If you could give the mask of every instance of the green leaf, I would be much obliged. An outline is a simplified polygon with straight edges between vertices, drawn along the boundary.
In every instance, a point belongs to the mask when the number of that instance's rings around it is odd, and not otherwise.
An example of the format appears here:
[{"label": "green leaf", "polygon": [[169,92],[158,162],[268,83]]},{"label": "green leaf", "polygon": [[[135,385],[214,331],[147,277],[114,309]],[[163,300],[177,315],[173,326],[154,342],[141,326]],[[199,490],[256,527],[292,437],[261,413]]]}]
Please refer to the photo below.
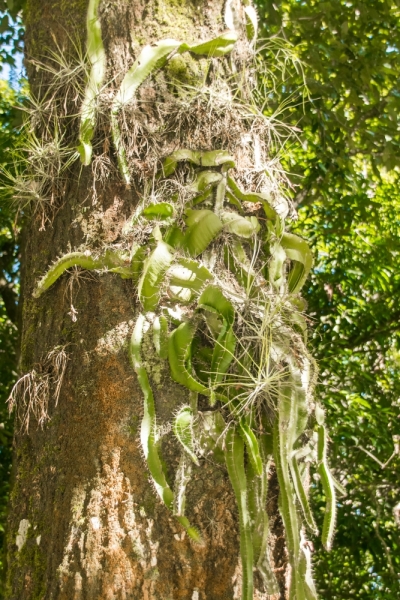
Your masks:
[{"label": "green leaf", "polygon": [[120,107],[132,101],[137,90],[147,77],[157,68],[164,66],[169,56],[180,46],[180,42],[172,39],[165,39],[150,45],[145,46],[132,66],[125,75],[118,91],[113,101],[112,110],[115,114]]},{"label": "green leaf", "polygon": [[313,255],[306,241],[301,238],[300,237],[290,233],[284,233],[280,241],[281,245],[284,250],[287,257],[296,263],[288,275],[288,281],[289,291],[292,293],[298,293],[303,286],[313,265]]},{"label": "green leaf", "polygon": [[141,354],[141,348],[145,318],[143,315],[139,315],[130,341],[129,352],[132,365],[137,375],[139,384],[142,390],[144,397],[144,414],[142,419],[140,436],[143,452],[158,494],[168,508],[172,510],[173,504],[173,493],[168,484],[162,463],[159,456],[155,436],[156,415],[154,398],[149,381],[147,373],[142,361]]},{"label": "green leaf", "polygon": [[195,332],[195,327],[190,323],[184,322],[169,335],[168,355],[171,372],[171,375],[174,380],[192,391],[198,392],[208,396],[210,392],[208,388],[194,378],[188,369],[188,363],[191,357],[191,347]]},{"label": "green leaf", "polygon": [[98,8],[100,0],[89,0],[86,23],[87,31],[87,53],[90,65],[89,77],[85,89],[85,94],[80,113],[79,145],[77,149],[80,155],[81,161],[84,165],[90,165],[92,154],[92,146],[91,141],[93,137],[96,124],[97,100],[98,95],[104,80],[106,64],[106,58],[102,40],[100,20],[98,16]]},{"label": "green leaf", "polygon": [[206,281],[212,279],[212,275],[206,267],[202,266],[196,261],[183,258],[179,260],[179,264],[175,264],[169,268],[168,273],[169,281],[172,286],[175,286],[188,288],[193,291],[199,291],[204,285]]},{"label": "green leaf", "polygon": [[194,420],[194,416],[191,407],[187,406],[182,406],[179,410],[174,419],[173,426],[173,430],[176,437],[181,444],[185,451],[194,463],[199,467],[199,461],[195,453],[193,424]]},{"label": "green leaf", "polygon": [[87,253],[79,252],[68,253],[56,261],[39,282],[33,294],[35,298],[39,297],[56,282],[58,278],[68,269],[74,266],[78,266],[84,269],[90,270],[111,269],[124,265],[124,260],[118,252],[113,251],[109,251],[103,256],[96,258]]},{"label": "green leaf", "polygon": [[215,213],[209,210],[194,210],[188,209],[187,211],[188,215],[186,219],[187,229],[182,246],[191,256],[195,257],[202,253],[216,237],[223,227],[222,223]]},{"label": "green leaf", "polygon": [[209,57],[221,57],[232,51],[233,48],[238,38],[237,32],[232,31],[227,31],[216,38],[200,44],[192,45],[182,44],[179,52],[189,51],[194,54]]},{"label": "green leaf", "polygon": [[143,267],[143,271],[138,283],[138,295],[141,303],[147,312],[154,311],[157,307],[159,301],[160,291],[160,287],[166,272],[172,261],[171,247],[163,242],[158,242],[157,246],[145,262]]},{"label": "green leaf", "polygon": [[270,195],[263,193],[256,193],[252,192],[248,193],[244,193],[239,187],[233,179],[233,178],[228,175],[227,182],[232,194],[239,200],[243,202],[260,203],[263,205],[264,211],[267,217],[272,220],[275,220],[278,216],[276,212],[271,203],[271,199]]},{"label": "green leaf", "polygon": [[228,473],[234,492],[238,508],[239,516],[240,542],[240,550],[242,566],[242,600],[253,600],[253,551],[251,525],[251,519],[249,513],[247,499],[247,483],[244,465],[244,446],[243,441],[236,428],[232,425],[228,430],[226,437],[226,450],[225,454]]},{"label": "green leaf", "polygon": [[234,167],[235,165],[233,157],[228,153],[230,152],[224,150],[204,151],[194,151],[187,149],[180,149],[173,153],[164,160],[163,167],[163,174],[166,178],[173,173],[177,166],[178,162],[187,161],[198,166],[211,167],[215,167],[223,165]]},{"label": "green leaf", "polygon": [[209,285],[202,293],[198,301],[198,306],[199,308],[208,310],[218,314],[220,316],[226,321],[228,328],[233,325],[235,314],[234,308],[231,302],[227,300],[221,291],[217,286]]},{"label": "green leaf", "polygon": [[224,230],[228,232],[243,238],[251,238],[260,231],[260,225],[256,217],[243,217],[234,212],[223,211],[220,215],[220,217],[224,225]]},{"label": "green leaf", "polygon": [[164,220],[170,218],[174,215],[174,209],[172,205],[168,203],[164,202],[158,203],[153,203],[147,206],[142,212],[142,216],[148,219],[157,219]]},{"label": "green leaf", "polygon": [[221,181],[222,175],[215,171],[210,171],[204,170],[199,173],[196,178],[194,182],[187,186],[187,190],[196,193],[203,192],[208,189],[216,185]]},{"label": "green leaf", "polygon": [[247,423],[245,419],[241,418],[239,422],[239,432],[245,443],[248,453],[249,458],[252,464],[253,469],[258,476],[261,476],[263,468],[263,465],[260,450],[257,439],[254,433]]}]

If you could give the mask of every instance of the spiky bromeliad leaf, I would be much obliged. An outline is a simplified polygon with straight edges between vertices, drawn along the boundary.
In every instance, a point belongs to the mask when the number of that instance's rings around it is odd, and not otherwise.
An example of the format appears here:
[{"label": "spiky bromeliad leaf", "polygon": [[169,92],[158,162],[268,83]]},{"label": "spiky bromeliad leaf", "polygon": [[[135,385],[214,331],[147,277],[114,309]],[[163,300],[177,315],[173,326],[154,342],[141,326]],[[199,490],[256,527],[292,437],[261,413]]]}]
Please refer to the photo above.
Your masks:
[{"label": "spiky bromeliad leaf", "polygon": [[262,459],[262,468],[261,475],[258,475],[254,469],[252,461],[248,461],[246,467],[249,512],[252,523],[252,532],[254,563],[258,570],[263,580],[268,594],[273,595],[279,593],[279,589],[271,564],[269,555],[268,540],[270,535],[268,514],[265,508],[266,506],[268,486],[268,465],[270,456],[266,449],[266,444],[264,440],[266,436],[262,434],[259,441],[259,446]]},{"label": "spiky bromeliad leaf", "polygon": [[165,316],[161,315],[160,317],[156,316],[153,322],[153,342],[157,353],[159,357],[164,359],[168,358],[168,321]]},{"label": "spiky bromeliad leaf", "polygon": [[255,435],[245,418],[241,418],[239,422],[239,432],[245,443],[247,450],[248,456],[252,465],[253,470],[257,476],[262,476],[263,464],[259,446],[258,441]]},{"label": "spiky bromeliad leaf", "polygon": [[318,456],[318,472],[320,476],[323,489],[326,499],[326,505],[322,533],[322,542],[327,550],[331,550],[335,530],[337,506],[336,505],[336,497],[335,482],[328,465],[327,460],[327,431],[324,423],[325,417],[323,409],[318,405],[315,412],[318,426],[317,430],[318,436],[317,452]]},{"label": "spiky bromeliad leaf", "polygon": [[33,294],[35,298],[39,297],[68,269],[74,266],[78,266],[84,269],[91,270],[98,270],[106,268],[111,270],[116,267],[123,265],[124,262],[119,253],[109,251],[103,256],[95,258],[89,254],[82,252],[73,252],[65,255],[56,261],[39,282]]},{"label": "spiky bromeliad leaf", "polygon": [[188,209],[187,211],[188,215],[186,219],[186,224],[188,228],[185,233],[185,236],[182,245],[183,249],[187,250],[191,256],[195,257],[202,253],[215,238],[222,229],[223,225],[221,221],[213,211],[209,210],[194,210]]},{"label": "spiky bromeliad leaf", "polygon": [[192,323],[185,322],[172,332],[169,337],[168,355],[172,378],[176,381],[190,390],[204,394],[209,395],[209,389],[196,379],[193,376],[188,369],[188,360],[190,363],[191,353],[191,347],[195,332],[195,327]]},{"label": "spiky bromeliad leaf", "polygon": [[278,292],[284,289],[285,276],[284,278],[284,265],[286,258],[286,254],[284,250],[279,242],[276,242],[270,245],[271,256],[268,267],[268,276],[270,284],[275,288]]},{"label": "spiky bromeliad leaf", "polygon": [[190,459],[186,453],[182,452],[180,458],[179,464],[175,475],[174,492],[174,507],[173,512],[176,517],[185,517],[186,491],[187,486],[191,479],[193,466]]},{"label": "spiky bromeliad leaf", "polygon": [[235,276],[237,280],[248,296],[258,294],[258,288],[254,284],[256,274],[250,261],[240,240],[233,239],[230,245],[224,247],[224,261],[226,266]]},{"label": "spiky bromeliad leaf", "polygon": [[301,238],[300,237],[290,233],[283,233],[280,243],[285,252],[287,257],[295,263],[288,276],[288,285],[290,293],[298,293],[304,284],[313,265],[313,258],[312,253],[306,241]]},{"label": "spiky bromeliad leaf", "polygon": [[179,410],[174,419],[173,426],[173,430],[176,437],[183,447],[185,451],[194,463],[199,467],[199,461],[196,455],[194,447],[194,438],[193,425],[194,419],[193,410],[188,406],[182,406]]},{"label": "spiky bromeliad leaf", "polygon": [[206,41],[206,42],[194,45],[182,44],[179,49],[180,54],[187,51],[200,56],[213,57],[221,57],[231,52],[238,38],[238,34],[234,31],[226,31],[219,36],[211,40]]},{"label": "spiky bromeliad leaf", "polygon": [[278,413],[274,429],[274,445],[273,454],[276,467],[279,485],[279,502],[282,519],[284,524],[286,541],[292,573],[289,598],[306,600],[303,583],[299,575],[300,541],[300,526],[293,488],[289,472],[289,458],[291,451],[291,442],[296,426],[296,422],[292,412],[294,408],[291,385],[287,383],[280,386],[278,402]]},{"label": "spiky bromeliad leaf", "polygon": [[222,326],[215,341],[211,362],[211,366],[210,379],[212,383],[218,383],[222,381],[224,374],[228,371],[229,367],[232,362],[236,345],[236,337],[233,331],[234,313],[234,309],[232,303],[226,299],[218,287],[209,284],[200,297],[198,303],[198,307],[214,313],[222,319]]},{"label": "spiky bromeliad leaf", "polygon": [[[133,331],[130,343],[129,350],[130,359],[133,367],[137,375],[139,384],[142,390],[144,397],[144,413],[141,425],[141,430],[140,435],[143,452],[155,487],[158,494],[166,506],[172,511],[174,510],[174,494],[168,484],[162,463],[159,455],[155,437],[156,421],[155,403],[153,394],[148,377],[147,372],[143,364],[141,354],[141,347],[145,322],[145,317],[141,314],[138,318]],[[178,520],[185,529],[190,537],[197,542],[202,540],[196,528],[191,526],[189,520],[183,516],[177,516]]]},{"label": "spiky bromeliad leaf", "polygon": [[228,153],[230,152],[224,150],[202,151],[194,151],[187,149],[180,149],[171,154],[164,160],[163,167],[163,174],[166,178],[175,172],[178,162],[187,161],[198,166],[213,167],[224,165],[231,167],[235,167],[234,158]]},{"label": "spiky bromeliad leaf", "polygon": [[165,220],[171,218],[174,214],[174,210],[173,206],[169,203],[165,202],[158,203],[153,203],[144,208],[142,212],[142,216],[149,220],[156,219]]},{"label": "spiky bromeliad leaf", "polygon": [[187,287],[195,291],[199,291],[204,285],[206,281],[212,279],[212,274],[207,268],[201,265],[196,261],[191,259],[181,258],[176,266],[175,264],[167,271],[170,278],[170,284],[178,286]]},{"label": "spiky bromeliad leaf", "polygon": [[144,315],[139,315],[130,342],[129,352],[132,365],[137,375],[139,384],[142,390],[144,397],[144,415],[142,420],[140,438],[143,451],[154,483],[158,494],[168,508],[172,510],[173,506],[173,493],[168,484],[159,455],[155,438],[156,415],[154,398],[146,370],[143,364],[141,356],[141,348],[145,319]]},{"label": "spiky bromeliad leaf", "polygon": [[219,215],[224,225],[224,230],[229,233],[231,233],[243,238],[251,238],[260,231],[260,225],[256,217],[243,217],[232,211],[224,211]]},{"label": "spiky bromeliad leaf", "polygon": [[84,165],[89,165],[91,160],[92,152],[92,140],[96,123],[96,105],[98,95],[104,80],[106,59],[101,33],[101,28],[100,21],[98,17],[98,8],[100,0],[89,0],[87,15],[87,52],[90,65],[90,71],[80,115],[79,145],[77,149],[80,155],[81,161]]},{"label": "spiky bromeliad leaf", "polygon": [[235,313],[232,303],[228,300],[217,286],[213,285],[208,285],[199,297],[198,304],[199,308],[206,309],[218,314],[225,319],[229,328],[234,323]]},{"label": "spiky bromeliad leaf", "polygon": [[269,195],[264,193],[257,193],[253,192],[249,193],[244,193],[239,187],[236,183],[233,178],[228,175],[227,182],[230,189],[233,195],[239,200],[247,202],[256,203],[262,203],[265,213],[268,219],[275,221],[278,216],[276,211],[273,207],[271,203],[271,199]]},{"label": "spiky bromeliad leaf", "polygon": [[244,10],[246,18],[246,31],[248,39],[254,45],[257,39],[258,29],[258,21],[256,9],[250,4],[244,7]]},{"label": "spiky bromeliad leaf", "polygon": [[145,311],[154,311],[158,304],[160,293],[160,287],[166,272],[172,261],[171,247],[160,240],[156,247],[144,264],[143,271],[138,283],[138,295]]},{"label": "spiky bromeliad leaf", "polygon": [[126,74],[117,93],[114,98],[111,110],[111,127],[114,146],[117,153],[119,167],[126,184],[130,185],[130,174],[126,155],[121,138],[121,133],[118,121],[118,113],[121,107],[132,101],[138,88],[151,73],[155,69],[164,65],[167,61],[169,55],[176,50],[180,43],[175,40],[167,39],[152,45],[145,46],[141,52],[138,58]]},{"label": "spiky bromeliad leaf", "polygon": [[231,426],[228,430],[225,442],[226,446],[225,455],[228,473],[234,492],[238,508],[239,516],[240,540],[240,548],[242,567],[242,600],[253,600],[253,555],[252,532],[251,520],[248,507],[246,474],[244,464],[244,443],[235,426]]}]

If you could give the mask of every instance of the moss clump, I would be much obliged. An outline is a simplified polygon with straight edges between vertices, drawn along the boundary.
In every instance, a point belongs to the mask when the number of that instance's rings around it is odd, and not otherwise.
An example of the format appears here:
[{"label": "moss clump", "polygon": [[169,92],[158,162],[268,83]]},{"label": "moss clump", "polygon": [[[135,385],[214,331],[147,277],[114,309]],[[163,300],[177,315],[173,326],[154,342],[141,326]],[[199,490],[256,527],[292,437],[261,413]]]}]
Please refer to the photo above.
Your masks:
[{"label": "moss clump", "polygon": [[[200,60],[193,57],[188,53],[184,55],[175,55],[167,64],[165,69],[166,77],[172,84],[176,86],[178,91],[183,95],[187,95],[188,91],[186,88],[195,88],[197,89],[204,79],[208,68],[208,62],[205,58]],[[183,90],[179,90],[179,86],[184,86]]]}]

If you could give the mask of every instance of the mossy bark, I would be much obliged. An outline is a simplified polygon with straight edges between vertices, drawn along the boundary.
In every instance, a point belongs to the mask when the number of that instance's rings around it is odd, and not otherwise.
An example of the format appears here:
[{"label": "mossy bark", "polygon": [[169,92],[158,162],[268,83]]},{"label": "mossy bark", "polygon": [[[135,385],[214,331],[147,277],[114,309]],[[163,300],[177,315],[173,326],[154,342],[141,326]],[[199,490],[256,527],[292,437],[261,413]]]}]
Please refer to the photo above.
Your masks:
[{"label": "mossy bark", "polygon": [[[54,260],[71,249],[89,246],[93,249],[118,243],[122,228],[138,201],[135,184],[127,191],[117,174],[96,187],[96,200],[92,195],[94,175],[90,167],[77,167],[65,186],[51,220],[43,229],[40,214],[33,215],[27,226],[23,256],[22,297],[21,374],[38,367],[50,351],[63,345],[69,357],[58,403],[50,398],[50,420],[42,430],[33,420],[28,433],[17,430],[15,441],[15,474],[8,531],[8,600],[196,600],[229,600],[240,597],[241,589],[237,508],[225,470],[207,461],[196,471],[188,492],[187,514],[204,537],[204,545],[195,545],[158,499],[149,480],[149,474],[139,448],[138,431],[143,410],[142,395],[128,358],[127,344],[139,308],[133,283],[111,274],[91,277],[84,273],[73,281],[65,275],[38,301],[31,296],[38,279]],[[136,57],[143,44],[169,37],[189,42],[209,38],[223,30],[223,0],[136,0],[102,1],[100,7],[103,37],[107,56],[107,77],[118,82]],[[69,1],[28,0],[26,15],[26,58],[46,61],[51,51],[70,53],[77,39],[85,43],[86,0]],[[151,343],[144,346],[160,418],[167,423],[178,406],[187,401],[185,389],[172,381],[168,372],[153,352]],[[286,559],[275,489],[269,503],[274,521],[274,561],[282,586],[281,598],[285,598]],[[176,443],[166,434],[162,450],[172,479],[178,457]],[[40,96],[43,92],[43,80],[29,61],[27,65],[32,89]],[[180,62],[170,66],[170,77],[187,77]],[[260,588],[254,595],[260,600],[270,597]],[[189,62],[189,77],[194,74]]]}]

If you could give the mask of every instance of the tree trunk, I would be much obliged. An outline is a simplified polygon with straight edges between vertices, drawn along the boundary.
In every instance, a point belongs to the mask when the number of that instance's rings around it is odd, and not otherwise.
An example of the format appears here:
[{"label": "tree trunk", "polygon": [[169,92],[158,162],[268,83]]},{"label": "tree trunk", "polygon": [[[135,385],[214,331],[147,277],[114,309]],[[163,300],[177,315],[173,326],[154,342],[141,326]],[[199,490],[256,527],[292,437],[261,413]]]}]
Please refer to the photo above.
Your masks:
[{"label": "tree trunk", "polygon": [[[235,131],[216,132],[214,146],[209,148],[205,121],[203,141],[193,101],[181,130],[163,132],[165,103],[159,103],[159,95],[179,96],[182,88],[173,88],[175,79],[189,88],[207,76],[204,58],[179,57],[138,90],[139,112],[149,134],[135,132],[135,119],[131,119],[126,135],[137,143],[129,158],[136,167],[129,187],[120,178],[112,141],[107,103],[144,45],[171,37],[189,43],[214,38],[225,29],[223,0],[102,0],[99,9],[103,41],[107,59],[107,76],[93,144],[95,157],[91,165],[83,167],[76,161],[53,180],[47,171],[45,203],[33,205],[26,227],[22,270],[22,323],[20,372],[29,376],[16,395],[15,476],[8,529],[8,600],[127,600],[229,600],[241,596],[238,511],[225,467],[211,460],[202,460],[187,490],[186,512],[192,524],[201,532],[203,543],[194,542],[156,495],[140,447],[139,434],[144,399],[128,355],[128,342],[140,310],[135,283],[112,273],[94,274],[77,270],[60,278],[43,297],[32,297],[39,278],[57,258],[73,250],[116,248],[121,242],[124,225],[134,212],[146,185],[152,185],[157,164],[155,146],[162,157],[183,146],[206,150],[221,148]],[[26,59],[32,93],[39,103],[33,114],[35,132],[49,143],[53,137],[73,148],[78,135],[81,96],[74,85],[84,86],[85,76],[78,69],[76,79],[62,62],[78,66],[79,49],[86,45],[86,0],[64,2],[29,0],[26,12]],[[189,391],[171,379],[169,369],[145,341],[143,352],[155,394],[157,419],[168,425],[179,406],[189,402]],[[276,475],[271,467],[267,505],[271,523],[270,554],[281,592],[269,596],[257,578],[254,599],[285,598],[287,562],[281,519],[278,512]],[[161,448],[172,481],[180,455],[167,425]],[[228,142],[239,152],[243,140],[238,137]],[[237,0],[237,18],[242,33],[241,6]],[[59,129],[54,129],[56,111]]]}]

